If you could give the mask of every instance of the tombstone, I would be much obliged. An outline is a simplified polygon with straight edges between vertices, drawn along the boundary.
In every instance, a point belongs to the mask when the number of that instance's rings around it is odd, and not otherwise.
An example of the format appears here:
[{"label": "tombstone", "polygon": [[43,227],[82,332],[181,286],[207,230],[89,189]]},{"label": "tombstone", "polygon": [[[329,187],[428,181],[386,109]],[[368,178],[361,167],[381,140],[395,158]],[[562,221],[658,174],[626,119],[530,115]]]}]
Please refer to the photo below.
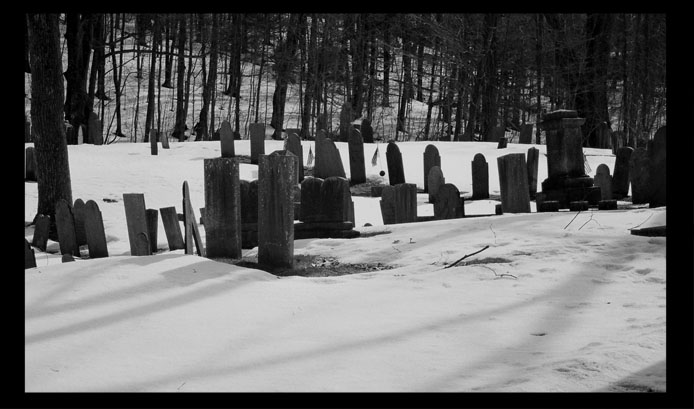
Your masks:
[{"label": "tombstone", "polygon": [[161,208],[159,209],[161,216],[164,229],[168,244],[169,250],[171,251],[179,249],[184,249],[185,247],[178,217],[175,206],[171,206],[169,207]]},{"label": "tombstone", "polygon": [[366,176],[363,141],[360,131],[355,129],[352,127],[349,132],[348,147],[350,167],[350,183],[353,185],[367,182],[366,181]]},{"label": "tombstone", "polygon": [[530,203],[526,160],[524,153],[512,153],[497,158],[501,201],[502,209],[504,213],[530,213]]},{"label": "tombstone", "polygon": [[629,175],[629,164],[631,156],[634,150],[633,148],[626,146],[618,149],[616,155],[615,166],[612,179],[612,197],[615,199],[621,199],[627,196],[629,191],[630,178]]},{"label": "tombstone", "polygon": [[300,220],[303,222],[316,222],[321,220],[322,216],[321,189],[324,182],[323,178],[311,177],[306,177],[301,184],[301,201]]},{"label": "tombstone", "polygon": [[364,144],[365,143],[372,143],[374,142],[373,137],[373,129],[371,125],[371,122],[366,118],[364,118],[361,123],[360,129]]},{"label": "tombstone", "polygon": [[656,133],[649,145],[649,154],[651,166],[650,173],[650,193],[649,208],[658,207],[666,205],[666,176],[667,172],[666,163],[666,127],[662,126]]},{"label": "tombstone", "polygon": [[159,139],[162,144],[162,148],[165,149],[170,149],[169,140],[169,136],[168,134],[164,132],[160,132],[159,135]]},{"label": "tombstone", "polygon": [[98,117],[96,113],[92,111],[89,115],[87,129],[87,134],[89,142],[95,145],[103,145],[103,138],[101,126],[101,122]]},{"label": "tombstone", "polygon": [[417,222],[417,195],[416,184],[402,183],[394,186],[387,186],[383,189],[380,203],[384,224],[393,224]]},{"label": "tombstone", "polygon": [[396,224],[395,211],[395,203],[394,199],[395,193],[395,188],[389,185],[388,186],[384,186],[381,192],[381,199],[379,202],[383,223],[385,225],[392,224]]},{"label": "tombstone", "polygon": [[504,137],[505,133],[505,127],[501,126],[495,126],[488,131],[487,140],[489,142],[499,142],[500,138]]},{"label": "tombstone", "polygon": [[403,164],[402,160],[402,156],[398,147],[394,142],[389,142],[387,146],[386,155],[387,164],[388,170],[389,184],[393,186],[404,183],[406,183],[405,178]]},{"label": "tombstone", "polygon": [[55,216],[56,218],[56,225],[61,254],[70,254],[80,256],[79,247],[77,244],[74,221],[74,217],[69,203],[64,199],[59,199],[56,204]]},{"label": "tombstone", "polygon": [[259,156],[258,199],[258,264],[276,267],[294,268],[294,221],[293,188],[296,177],[296,156],[289,151],[283,150]]},{"label": "tombstone", "polygon": [[332,222],[341,222],[350,220],[350,211],[351,195],[349,187],[350,185],[348,179],[334,176],[325,179],[322,184],[320,190],[321,221]]},{"label": "tombstone", "polygon": [[495,204],[495,215],[503,215],[503,208],[502,204],[498,203],[500,204]]},{"label": "tombstone", "polygon": [[646,148],[636,148],[631,155],[629,165],[629,170],[632,198],[632,204],[644,204],[649,202],[650,196],[650,161],[649,154]]},{"label": "tombstone", "polygon": [[483,154],[477,153],[474,157],[472,163],[472,200],[489,199],[489,179],[488,164]]},{"label": "tombstone", "polygon": [[77,144],[80,145],[84,143],[84,125],[80,125],[77,129],[76,131],[77,137]]},{"label": "tombstone", "polygon": [[350,128],[352,128],[352,108],[350,102],[344,102],[341,109],[340,113],[339,130],[339,135],[338,140],[341,142],[347,142],[349,138],[350,132]]},{"label": "tombstone", "polygon": [[25,237],[25,269],[31,268],[35,268],[37,266],[36,264],[35,255],[34,251],[29,243]]},{"label": "tombstone", "polygon": [[219,133],[220,135],[221,157],[226,158],[231,158],[235,157],[234,135],[229,121],[225,120],[222,121]]},{"label": "tombstone", "polygon": [[88,200],[84,207],[84,223],[86,239],[90,258],[97,258],[108,257],[107,243],[104,228],[102,215],[96,202],[92,200]]},{"label": "tombstone", "polygon": [[529,195],[531,199],[535,199],[537,191],[538,172],[539,164],[539,151],[536,147],[532,147],[528,149],[527,158],[527,171],[528,177]]},{"label": "tombstone", "polygon": [[506,137],[504,136],[502,136],[498,138],[498,142],[497,149],[502,149],[507,148],[507,143],[508,141]]},{"label": "tombstone", "polygon": [[37,175],[36,171],[37,167],[37,161],[35,153],[35,148],[32,146],[30,146],[25,148],[25,181],[37,181]]},{"label": "tombstone", "polygon": [[251,164],[258,164],[258,159],[259,155],[263,155],[265,152],[265,124],[259,123],[249,123],[250,145],[250,154]]},{"label": "tombstone", "polygon": [[149,138],[151,155],[158,155],[158,146],[157,142],[158,136],[158,130],[152,129],[150,129]]},{"label": "tombstone", "polygon": [[[205,223],[206,247],[207,257],[241,258],[242,254],[241,237],[241,202],[239,168],[239,158],[223,157],[204,160]],[[222,134],[222,138],[226,137]]]},{"label": "tombstone", "polygon": [[153,254],[157,252],[157,248],[158,222],[158,210],[154,209],[146,209],[147,235],[151,251]]},{"label": "tombstone", "polygon": [[445,219],[460,218],[464,216],[464,210],[463,203],[460,196],[460,192],[454,184],[446,183],[439,187],[436,194],[436,198],[434,204],[434,218],[438,220]]},{"label": "tombstone", "polygon": [[193,244],[195,244],[198,256],[205,257],[205,251],[203,247],[201,238],[197,224],[196,217],[190,198],[189,186],[186,180],[183,182],[182,191],[183,196],[182,203],[183,212],[184,234],[185,254],[193,254]]},{"label": "tombstone", "polygon": [[533,124],[524,124],[521,129],[519,137],[519,143],[524,144],[531,144],[532,142],[532,138]]},{"label": "tombstone", "polygon": [[284,144],[284,149],[288,150],[294,154],[297,158],[297,183],[301,183],[304,179],[304,170],[303,149],[300,138],[297,133],[293,132],[288,134],[287,138]]},{"label": "tombstone", "polygon": [[444,176],[439,166],[433,166],[430,170],[427,177],[428,191],[428,199],[429,203],[435,203],[437,196],[438,189],[446,183]]},{"label": "tombstone", "polygon": [[423,179],[424,183],[424,192],[427,193],[429,192],[428,187],[428,177],[430,169],[434,166],[441,166],[441,159],[438,150],[435,145],[430,144],[425,147],[423,158],[423,165],[424,175]]},{"label": "tombstone", "polygon": [[313,175],[324,179],[333,176],[346,177],[343,165],[339,151],[332,140],[326,137],[324,131],[318,131],[315,142],[315,163]]},{"label": "tombstone", "polygon": [[242,224],[254,223],[258,223],[258,179],[252,181],[240,180],[240,194],[241,220]]},{"label": "tombstone", "polygon": [[86,237],[84,222],[84,210],[85,204],[83,200],[78,198],[74,202],[72,210],[74,218],[75,229],[77,244],[79,246],[87,244]]},{"label": "tombstone", "polygon": [[601,191],[601,200],[612,200],[612,177],[610,173],[609,167],[605,164],[601,164],[597,167],[596,174],[594,180],[595,185],[600,187]]},{"label": "tombstone", "polygon": [[123,201],[125,209],[126,218],[131,255],[136,256],[152,255],[151,248],[148,238],[143,243],[142,236],[148,237],[148,230],[147,219],[144,194],[140,193],[123,193]]},{"label": "tombstone", "polygon": [[35,225],[34,234],[32,240],[32,246],[37,248],[44,252],[46,251],[47,242],[49,234],[51,220],[49,215],[38,214],[35,221]]}]

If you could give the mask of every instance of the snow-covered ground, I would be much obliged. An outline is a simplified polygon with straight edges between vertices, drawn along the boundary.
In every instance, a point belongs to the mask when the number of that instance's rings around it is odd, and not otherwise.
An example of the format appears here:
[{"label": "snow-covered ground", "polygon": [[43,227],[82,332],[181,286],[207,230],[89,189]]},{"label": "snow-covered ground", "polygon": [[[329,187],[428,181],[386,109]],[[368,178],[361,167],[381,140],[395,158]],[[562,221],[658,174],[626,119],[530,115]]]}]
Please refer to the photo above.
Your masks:
[{"label": "snow-covered ground", "polygon": [[[355,239],[303,239],[295,242],[295,254],[335,259],[344,264],[383,264],[393,268],[338,276],[310,277],[299,276],[277,277],[269,273],[170,250],[160,223],[157,255],[131,257],[122,194],[144,192],[147,209],[174,206],[181,212],[181,183],[188,180],[194,210],[204,206],[203,159],[220,156],[219,142],[171,142],[171,148],[152,157],[148,142],[69,146],[73,199],[96,200],[102,213],[110,258],[61,263],[57,242],[49,241],[47,252],[36,251],[37,267],[25,271],[25,391],[197,392],[254,391],[517,392],[666,391],[666,238],[633,236],[629,229],[660,219],[666,208],[631,207],[613,211],[538,213],[514,214],[383,226],[377,198],[354,197],[356,226],[364,235]],[[472,157],[483,152],[488,163],[491,199],[499,196],[496,156],[525,151],[531,146],[540,149],[538,184],[548,176],[544,146],[512,144],[498,151],[495,143],[434,143],[440,151],[444,177],[470,198]],[[422,154],[427,142],[400,143],[407,181],[423,187]],[[385,169],[385,144],[365,144],[368,179],[388,181],[377,174]],[[592,175],[602,162],[613,172],[615,158],[609,150],[584,149]],[[37,209],[37,183],[25,183],[25,221],[32,221]],[[466,201],[465,215],[493,214],[496,200]],[[418,194],[418,215],[434,214],[425,194]],[[241,164],[241,179],[256,178],[257,165]],[[249,155],[249,140],[236,141],[236,154]],[[336,142],[349,175],[348,145]],[[266,141],[266,153],[282,148],[281,141]],[[380,156],[376,167],[369,163],[378,145]],[[452,268],[443,267],[485,248]],[[313,143],[304,141],[304,157],[313,149]],[[255,255],[258,249],[244,250],[245,258]],[[33,228],[24,229],[31,243]]]}]

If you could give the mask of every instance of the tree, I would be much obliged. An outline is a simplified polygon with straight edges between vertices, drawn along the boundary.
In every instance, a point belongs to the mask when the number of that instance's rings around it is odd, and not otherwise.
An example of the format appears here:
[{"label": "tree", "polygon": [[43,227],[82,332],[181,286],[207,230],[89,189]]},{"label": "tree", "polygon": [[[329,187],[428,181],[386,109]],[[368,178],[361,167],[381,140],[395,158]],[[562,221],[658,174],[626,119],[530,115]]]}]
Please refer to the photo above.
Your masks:
[{"label": "tree", "polygon": [[177,92],[175,122],[174,130],[172,136],[182,141],[185,140],[186,116],[184,93],[185,74],[186,70],[185,61],[185,46],[187,38],[186,25],[186,18],[184,14],[178,16],[178,42],[177,46],[178,50],[177,61],[177,82],[176,86]]},{"label": "tree", "polygon": [[66,13],[66,29],[65,34],[67,49],[67,55],[68,67],[65,73],[65,77],[67,86],[64,107],[65,117],[75,129],[87,124],[92,105],[88,103],[87,76],[91,51],[91,42],[93,30],[92,18],[91,14]]},{"label": "tree", "polygon": [[281,139],[281,135],[283,128],[287,90],[292,70],[294,67],[296,51],[297,52],[299,27],[303,18],[303,14],[291,14],[288,21],[286,35],[275,50],[276,83],[273,95],[272,105],[273,111],[270,125],[274,128],[273,139]]}]

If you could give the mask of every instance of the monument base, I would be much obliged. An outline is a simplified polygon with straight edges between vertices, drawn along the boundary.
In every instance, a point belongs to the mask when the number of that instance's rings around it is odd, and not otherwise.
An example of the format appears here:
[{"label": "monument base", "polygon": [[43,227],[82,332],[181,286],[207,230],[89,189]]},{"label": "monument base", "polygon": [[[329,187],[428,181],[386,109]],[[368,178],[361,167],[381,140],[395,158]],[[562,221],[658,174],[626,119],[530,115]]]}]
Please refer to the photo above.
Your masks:
[{"label": "monument base", "polygon": [[560,209],[569,208],[570,202],[579,201],[587,201],[592,206],[597,206],[599,201],[601,200],[601,191],[599,186],[592,186],[590,187],[573,187],[561,189],[549,190],[544,190],[536,194],[536,202],[537,206],[546,201],[558,201]]}]

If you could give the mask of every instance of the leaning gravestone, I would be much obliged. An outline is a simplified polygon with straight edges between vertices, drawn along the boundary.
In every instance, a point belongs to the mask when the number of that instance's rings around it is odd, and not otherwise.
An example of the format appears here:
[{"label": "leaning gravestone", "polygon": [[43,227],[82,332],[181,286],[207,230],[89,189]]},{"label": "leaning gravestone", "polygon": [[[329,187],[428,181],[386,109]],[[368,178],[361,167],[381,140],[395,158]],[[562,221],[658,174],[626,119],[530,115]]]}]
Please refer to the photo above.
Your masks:
[{"label": "leaning gravestone", "polygon": [[439,187],[434,204],[434,218],[438,220],[441,219],[445,219],[460,218],[464,216],[464,209],[459,191],[455,185],[450,183],[446,183]]},{"label": "leaning gravestone", "polygon": [[51,220],[49,215],[38,214],[36,218],[33,238],[31,244],[42,251],[46,251],[47,242],[49,234],[50,224]]},{"label": "leaning gravestone", "polygon": [[528,144],[532,143],[532,138],[533,124],[524,124],[521,129],[519,137],[519,143],[524,144]]},{"label": "leaning gravestone", "polygon": [[632,204],[643,204],[648,203],[650,196],[650,161],[648,152],[646,148],[636,148],[630,157],[629,168],[629,172],[631,184]]},{"label": "leaning gravestone", "polygon": [[326,138],[324,131],[318,131],[315,143],[316,148],[315,157],[314,176],[319,177],[324,179],[333,176],[342,177],[346,177],[343,164],[341,158],[340,153],[338,149],[330,138]]},{"label": "leaning gravestone", "polygon": [[428,185],[428,199],[429,203],[435,203],[437,196],[438,189],[445,184],[445,179],[440,167],[438,166],[433,166],[430,170],[426,180]]},{"label": "leaning gravestone", "polygon": [[311,177],[306,177],[301,183],[301,201],[300,220],[303,222],[316,222],[321,220],[322,215],[321,192],[321,188],[324,182],[323,178]]},{"label": "leaning gravestone", "polygon": [[488,164],[483,154],[477,153],[474,157],[472,163],[472,200],[489,199],[489,179]]},{"label": "leaning gravestone", "polygon": [[35,268],[37,266],[36,264],[35,255],[34,251],[29,243],[25,237],[25,269],[31,268]]},{"label": "leaning gravestone", "polygon": [[612,200],[612,178],[609,167],[605,164],[600,164],[597,168],[595,177],[594,178],[594,184],[600,187],[601,191],[601,200]]},{"label": "leaning gravestone", "polygon": [[84,212],[84,222],[86,239],[90,258],[95,258],[108,257],[107,243],[105,233],[102,216],[97,204],[92,200],[88,200],[85,205]]},{"label": "leaning gravestone", "polygon": [[349,132],[348,147],[350,166],[350,183],[353,185],[367,182],[366,181],[366,176],[363,141],[360,131],[351,127]]},{"label": "leaning gravestone", "polygon": [[258,157],[265,153],[265,124],[259,123],[249,123],[250,145],[250,154],[251,164],[258,164]]},{"label": "leaning gravestone", "polygon": [[389,175],[389,185],[394,186],[402,183],[406,183],[405,178],[403,164],[402,160],[402,156],[398,147],[394,142],[389,142],[387,146],[386,155],[387,164]]},{"label": "leaning gravestone", "polygon": [[150,249],[153,254],[157,252],[158,234],[158,210],[154,209],[146,209],[147,235],[150,247]]},{"label": "leaning gravestone", "polygon": [[221,157],[226,158],[231,158],[235,157],[234,135],[229,121],[225,120],[221,123],[220,132]]},{"label": "leaning gravestone", "polygon": [[364,143],[372,143],[374,142],[373,137],[373,129],[371,125],[371,122],[366,118],[364,118],[361,123],[360,129]]},{"label": "leaning gravestone", "polygon": [[74,218],[70,204],[64,199],[59,199],[56,204],[55,214],[56,220],[56,225],[61,254],[67,254],[79,256],[80,254],[75,231]]},{"label": "leaning gravestone", "polygon": [[239,158],[222,157],[220,158],[204,159],[205,226],[206,242],[206,251],[207,257],[241,258],[242,253],[241,232],[241,219]]},{"label": "leaning gravestone", "polygon": [[89,142],[95,145],[103,145],[103,137],[101,127],[101,122],[98,117],[96,113],[92,111],[89,115],[87,129]]},{"label": "leaning gravestone", "polygon": [[[123,201],[125,209],[126,220],[130,245],[131,255],[137,256],[152,255],[151,248],[148,237],[148,229],[144,194],[140,193],[123,193]],[[142,239],[144,235],[145,240]]]},{"label": "leaning gravestone", "polygon": [[649,208],[658,207],[666,205],[666,175],[667,171],[666,164],[666,127],[662,126],[656,133],[653,139],[649,144],[649,153],[651,165],[650,174],[650,194]]},{"label": "leaning gravestone", "polygon": [[30,146],[25,149],[25,181],[37,181],[37,176],[36,172],[37,166],[37,161],[35,153],[35,148],[32,146]]},{"label": "leaning gravestone", "polygon": [[178,215],[175,206],[169,206],[171,207],[159,208],[169,248],[170,251],[186,248],[182,237]]},{"label": "leaning gravestone", "polygon": [[441,159],[438,150],[435,145],[430,144],[425,147],[423,157],[424,179],[424,192],[427,193],[429,192],[428,187],[428,177],[430,169],[434,166],[441,166]]},{"label": "leaning gravestone", "polygon": [[630,181],[629,166],[630,158],[634,150],[633,148],[627,146],[627,147],[618,148],[616,156],[615,165],[612,181],[612,197],[615,199],[621,199],[628,195]]},{"label": "leaning gravestone", "polygon": [[72,210],[74,218],[75,229],[77,244],[79,246],[87,244],[86,237],[84,222],[84,212],[85,204],[83,200],[78,198],[74,202]]},{"label": "leaning gravestone", "polygon": [[527,158],[527,170],[528,176],[529,194],[531,199],[535,198],[537,191],[538,172],[539,162],[539,151],[536,147],[532,147],[528,149]]},{"label": "leaning gravestone", "polygon": [[526,161],[524,153],[514,153],[501,156],[497,158],[500,188],[501,202],[503,213],[530,213],[530,202]]},{"label": "leaning gravestone", "polygon": [[301,183],[304,179],[304,168],[303,164],[304,162],[303,149],[300,138],[296,132],[290,132],[287,137],[284,144],[284,149],[288,150],[294,154],[297,158],[297,176],[298,178],[297,183]]},{"label": "leaning gravestone", "polygon": [[183,217],[185,241],[185,247],[184,254],[193,254],[193,244],[195,244],[198,256],[205,257],[205,252],[197,224],[196,216],[190,198],[189,184],[184,180],[182,189],[183,199],[182,198]]}]

